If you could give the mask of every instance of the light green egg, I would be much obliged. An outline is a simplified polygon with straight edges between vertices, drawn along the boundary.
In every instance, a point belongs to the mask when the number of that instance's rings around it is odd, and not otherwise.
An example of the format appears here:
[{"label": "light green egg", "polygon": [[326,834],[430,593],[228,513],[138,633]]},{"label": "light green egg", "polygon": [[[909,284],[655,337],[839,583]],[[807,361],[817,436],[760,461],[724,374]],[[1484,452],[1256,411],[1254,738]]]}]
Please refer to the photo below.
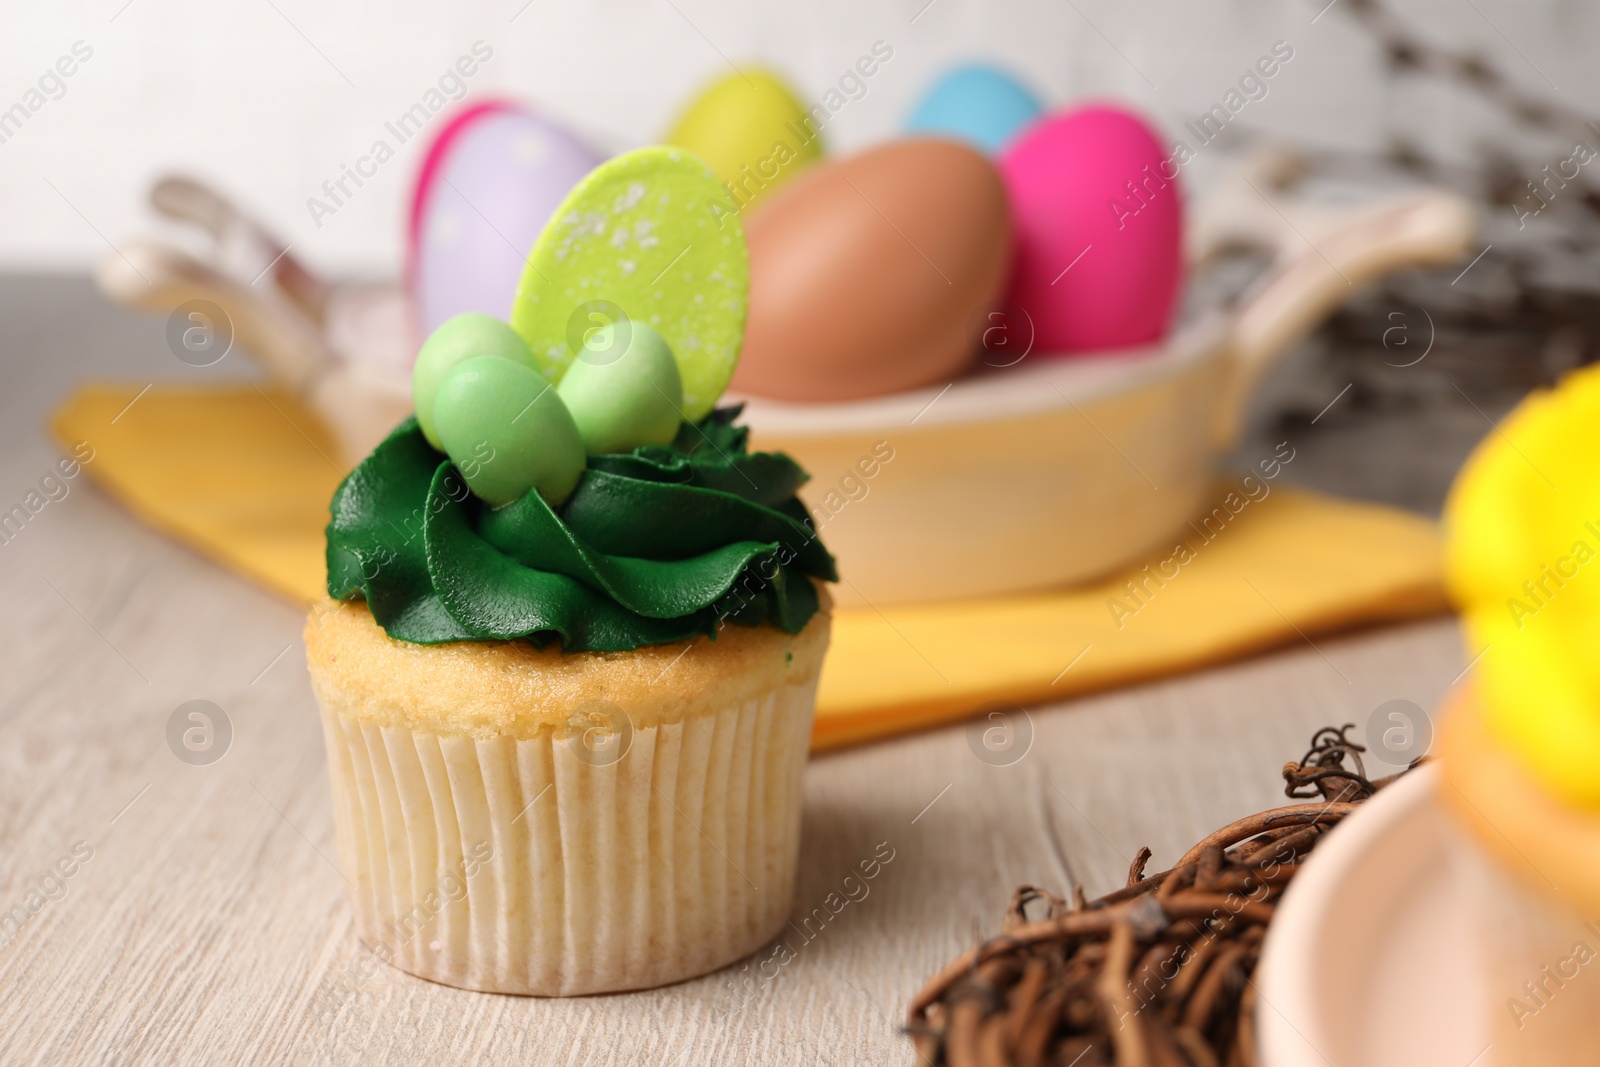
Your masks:
[{"label": "light green egg", "polygon": [[534,488],[554,507],[564,502],[578,483],[586,466],[585,450],[573,418],[553,387],[534,369],[498,356],[479,356],[465,360],[450,371],[438,388],[432,409],[442,445],[475,495],[497,508],[512,502]]},{"label": "light green egg", "polygon": [[645,445],[664,445],[672,442],[682,421],[682,388],[678,368],[672,351],[660,333],[648,325],[624,320],[597,332],[569,368],[556,389],[574,420],[588,454],[624,453]]},{"label": "light green egg", "polygon": [[493,355],[535,369],[538,365],[522,336],[503,321],[485,313],[469,312],[454,316],[437,327],[420,348],[413,368],[413,402],[420,429],[430,444],[437,449],[445,450],[436,430],[434,414],[437,392],[446,377],[463,361],[479,356]]},{"label": "light green egg", "polygon": [[603,163],[580,182],[551,216],[528,258],[510,316],[511,324],[526,340],[542,373],[558,383],[596,324],[623,316],[653,326],[667,340],[678,364],[685,418],[695,422],[710,413],[732,376],[743,341],[749,286],[748,250],[737,209],[720,180],[703,161],[680,149],[657,145],[628,152]]}]

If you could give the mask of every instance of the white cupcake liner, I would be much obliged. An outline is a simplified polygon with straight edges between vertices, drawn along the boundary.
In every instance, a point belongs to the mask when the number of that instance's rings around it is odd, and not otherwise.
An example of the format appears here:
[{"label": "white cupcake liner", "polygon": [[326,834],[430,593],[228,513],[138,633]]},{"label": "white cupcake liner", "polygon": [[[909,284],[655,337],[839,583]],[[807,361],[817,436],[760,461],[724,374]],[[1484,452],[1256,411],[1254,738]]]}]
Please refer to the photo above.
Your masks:
[{"label": "white cupcake liner", "polygon": [[339,847],[361,938],[381,957],[412,974],[456,987],[514,994],[575,995],[651,987],[707,973],[749,954],[776,935],[790,912],[799,843],[801,788],[816,690],[815,678],[710,714],[634,730],[625,755],[606,765],[566,732],[544,727],[531,739],[439,735],[376,725],[323,709]]}]

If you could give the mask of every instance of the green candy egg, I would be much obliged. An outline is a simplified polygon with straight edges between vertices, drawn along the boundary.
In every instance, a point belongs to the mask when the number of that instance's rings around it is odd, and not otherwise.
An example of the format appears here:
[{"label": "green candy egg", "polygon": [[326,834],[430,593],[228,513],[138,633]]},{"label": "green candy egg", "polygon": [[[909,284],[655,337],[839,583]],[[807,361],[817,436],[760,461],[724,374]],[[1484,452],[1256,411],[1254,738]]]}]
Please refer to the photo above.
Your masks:
[{"label": "green candy egg", "polygon": [[445,379],[462,362],[478,356],[497,356],[536,370],[537,364],[531,351],[521,336],[505,322],[488,314],[469,312],[454,316],[435,329],[419,350],[413,369],[413,403],[419,426],[424,436],[434,448],[445,451],[435,424],[436,394]]},{"label": "green candy egg", "polygon": [[[685,419],[696,422],[709,414],[732,378],[744,338],[750,278],[748,247],[738,209],[721,180],[707,164],[681,149],[649,145],[607,160],[577,184],[550,217],[529,254],[508,319],[531,347],[541,372],[558,383],[575,359],[584,330],[597,323],[594,308],[611,305],[636,322],[649,322],[667,339],[678,362]],[[598,317],[614,318],[609,309]]]},{"label": "green candy egg", "polygon": [[497,508],[512,503],[530,489],[536,489],[553,508],[563,503],[576,486],[586,466],[584,446],[570,413],[552,386],[531,367],[497,356],[476,356],[458,364],[439,385],[432,405],[436,428],[444,448],[476,496]]},{"label": "green candy egg", "polygon": [[676,359],[663,336],[648,324],[624,320],[597,331],[579,352],[556,388],[572,417],[588,454],[625,453],[645,445],[666,445],[674,439],[682,419],[682,385]]}]

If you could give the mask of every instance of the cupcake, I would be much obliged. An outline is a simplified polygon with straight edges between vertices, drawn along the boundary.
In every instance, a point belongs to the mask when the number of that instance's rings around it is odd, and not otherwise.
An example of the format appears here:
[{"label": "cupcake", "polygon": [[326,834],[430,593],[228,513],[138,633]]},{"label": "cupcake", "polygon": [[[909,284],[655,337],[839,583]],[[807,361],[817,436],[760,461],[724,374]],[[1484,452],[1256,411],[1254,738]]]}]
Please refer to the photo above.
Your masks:
[{"label": "cupcake", "polygon": [[360,935],[380,958],[421,977],[462,988],[518,994],[571,995],[650,987],[709,972],[749,954],[777,934],[790,912],[799,844],[801,777],[830,622],[826,583],[837,575],[795,492],[807,475],[786,456],[751,451],[736,408],[714,408],[737,358],[747,282],[743,236],[719,182],[692,156],[658,147],[624,155],[598,168],[567,197],[536,246],[509,322],[474,314],[447,321],[421,346],[414,373],[415,411],[351,473],[334,495],[327,535],[328,599],[313,608],[305,633],[310,674],[323,717],[340,854]]},{"label": "cupcake", "polygon": [[1441,796],[1459,831],[1453,849],[1457,872],[1472,893],[1477,922],[1463,934],[1477,939],[1496,1064],[1511,1065],[1591,1062],[1600,1043],[1600,801],[1600,555],[1600,369],[1586,369],[1529,398],[1481,445],[1459,477],[1447,509],[1449,579],[1462,611],[1471,656],[1480,656],[1470,682],[1451,695],[1440,733]]}]

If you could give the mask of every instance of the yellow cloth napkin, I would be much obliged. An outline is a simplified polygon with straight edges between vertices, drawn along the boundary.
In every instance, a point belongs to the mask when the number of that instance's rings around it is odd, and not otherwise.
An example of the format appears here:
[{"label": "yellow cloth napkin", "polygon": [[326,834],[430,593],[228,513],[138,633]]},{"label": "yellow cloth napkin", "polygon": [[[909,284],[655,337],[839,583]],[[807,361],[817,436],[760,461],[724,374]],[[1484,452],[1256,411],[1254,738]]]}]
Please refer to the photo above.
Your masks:
[{"label": "yellow cloth napkin", "polygon": [[[991,700],[1030,705],[1211,664],[1349,625],[1444,610],[1440,540],[1435,524],[1406,513],[1280,488],[1245,509],[1209,543],[1190,535],[1193,558],[1180,566],[1167,562],[1159,584],[1136,569],[1096,585],[951,604],[840,609],[821,685],[813,741],[814,750],[829,749],[964,717]],[[82,388],[55,413],[54,432],[66,447],[87,440],[95,455],[85,468],[106,490],[145,520],[289,599],[308,601],[324,591],[323,533],[329,500],[342,475],[331,438],[295,398],[272,387],[131,387],[98,385]],[[1148,562],[1159,577],[1169,549]],[[1125,584],[1132,577],[1141,583],[1131,595]]]}]

